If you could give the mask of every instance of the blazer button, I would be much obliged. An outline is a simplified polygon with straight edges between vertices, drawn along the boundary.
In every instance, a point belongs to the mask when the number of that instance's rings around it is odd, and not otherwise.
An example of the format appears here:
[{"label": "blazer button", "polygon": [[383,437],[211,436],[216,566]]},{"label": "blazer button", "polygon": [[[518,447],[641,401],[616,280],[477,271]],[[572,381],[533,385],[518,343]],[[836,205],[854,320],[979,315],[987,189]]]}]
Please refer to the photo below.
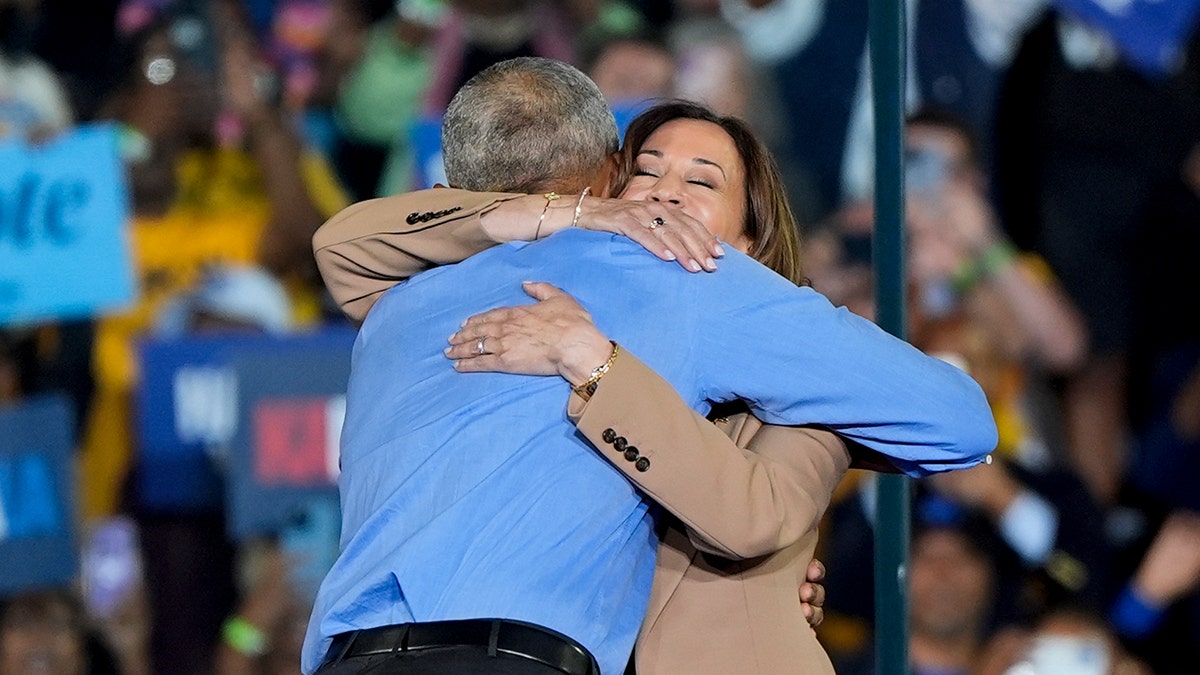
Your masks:
[{"label": "blazer button", "polygon": [[628,445],[627,441],[624,437],[618,436],[612,443],[615,449],[619,452],[623,452]]},{"label": "blazer button", "polygon": [[611,428],[606,428],[602,433],[602,438],[604,442],[612,444],[617,437],[616,432]]},{"label": "blazer button", "polygon": [[624,452],[624,458],[628,461],[633,462],[639,458],[639,452],[636,446],[627,446]]},{"label": "blazer button", "polygon": [[636,460],[635,467],[639,472],[646,472],[650,465],[650,460],[646,457],[641,457]]}]

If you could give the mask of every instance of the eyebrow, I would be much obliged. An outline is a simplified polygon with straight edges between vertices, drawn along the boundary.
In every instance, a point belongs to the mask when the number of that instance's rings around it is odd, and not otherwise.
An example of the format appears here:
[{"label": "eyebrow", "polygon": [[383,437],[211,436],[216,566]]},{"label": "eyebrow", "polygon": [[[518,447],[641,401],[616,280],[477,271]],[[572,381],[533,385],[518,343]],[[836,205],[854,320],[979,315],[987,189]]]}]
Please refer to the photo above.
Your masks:
[{"label": "eyebrow", "polygon": [[[723,178],[727,179],[726,173],[723,167],[719,164],[711,160],[700,157],[695,157],[692,161],[697,164],[712,166],[718,169],[722,174]],[[657,150],[641,150],[637,155],[647,154],[655,157],[661,159],[663,156],[662,152]]]}]

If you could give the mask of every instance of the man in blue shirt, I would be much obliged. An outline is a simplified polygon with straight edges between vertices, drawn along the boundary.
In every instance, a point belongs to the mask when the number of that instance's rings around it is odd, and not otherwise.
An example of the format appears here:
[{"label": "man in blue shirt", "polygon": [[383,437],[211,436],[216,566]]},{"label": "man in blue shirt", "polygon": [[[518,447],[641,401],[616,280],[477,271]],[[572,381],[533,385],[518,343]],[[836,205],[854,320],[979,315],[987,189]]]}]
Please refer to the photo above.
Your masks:
[{"label": "man in blue shirt", "polygon": [[[493,308],[528,302],[521,282],[539,279],[564,289],[586,306],[599,328],[654,368],[699,412],[715,401],[744,398],[762,420],[783,424],[820,423],[889,457],[911,475],[977,464],[995,445],[995,428],[980,388],[961,371],[935,360],[807,288],[799,288],[743,254],[731,251],[718,274],[692,274],[662,262],[625,237],[568,229],[539,242],[503,244],[460,263],[423,273],[385,293],[364,322],[355,346],[341,453],[342,552],[318,594],[305,643],[303,671],[312,674],[329,652],[333,636],[379,626],[497,617],[541,626],[573,639],[594,656],[604,675],[620,674],[628,661],[648,599],[657,543],[650,506],[624,476],[582,439],[560,411],[570,386],[559,378],[457,373],[441,351],[465,317]],[[544,89],[590,86],[566,71],[546,74],[526,71],[534,97]],[[597,90],[588,105],[605,106]]]}]

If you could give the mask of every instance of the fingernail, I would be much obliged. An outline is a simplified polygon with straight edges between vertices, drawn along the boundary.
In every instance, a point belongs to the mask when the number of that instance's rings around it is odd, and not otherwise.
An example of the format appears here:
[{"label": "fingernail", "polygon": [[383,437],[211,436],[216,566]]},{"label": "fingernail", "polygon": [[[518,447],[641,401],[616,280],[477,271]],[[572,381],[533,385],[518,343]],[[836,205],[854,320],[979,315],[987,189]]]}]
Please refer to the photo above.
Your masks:
[{"label": "fingernail", "polygon": [[715,271],[717,266],[715,260],[711,258],[707,258],[705,261],[705,267],[711,271]]},{"label": "fingernail", "polygon": [[693,260],[689,262],[688,267],[694,272],[698,272],[702,269],[700,265],[697,261]]},{"label": "fingernail", "polygon": [[677,257],[673,252],[669,251],[668,250],[665,254],[665,259],[669,261],[674,261],[678,258]]},{"label": "fingernail", "polygon": [[718,257],[723,257],[725,254],[724,248],[719,244],[714,244],[713,249],[714,254]]},{"label": "fingernail", "polygon": [[443,352],[444,355],[448,355],[451,349],[451,347],[448,347],[444,349]]}]

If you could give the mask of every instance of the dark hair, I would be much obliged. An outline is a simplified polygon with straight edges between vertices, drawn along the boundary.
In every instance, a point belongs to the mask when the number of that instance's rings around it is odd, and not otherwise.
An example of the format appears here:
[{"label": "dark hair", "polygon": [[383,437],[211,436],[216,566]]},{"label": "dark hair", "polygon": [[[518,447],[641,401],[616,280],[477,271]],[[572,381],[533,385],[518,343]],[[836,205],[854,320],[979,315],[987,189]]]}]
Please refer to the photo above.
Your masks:
[{"label": "dark hair", "polygon": [[582,42],[578,49],[579,55],[579,66],[582,71],[590,75],[602,56],[611,48],[618,45],[637,45],[661,52],[672,58],[674,58],[666,42],[666,37],[663,30],[657,26],[641,26],[632,30],[621,32],[608,32],[597,34]]},{"label": "dark hair", "polygon": [[29,606],[37,613],[44,614],[50,606],[61,605],[67,609],[71,617],[71,629],[76,635],[84,662],[84,674],[89,675],[116,675],[120,672],[116,656],[111,648],[101,635],[89,624],[83,603],[76,591],[63,587],[49,587],[22,592],[0,599],[0,627],[8,618],[9,612],[13,607],[22,605]]},{"label": "dark hair", "polygon": [[981,144],[978,133],[965,117],[948,109],[932,106],[923,106],[916,110],[906,118],[906,126],[916,125],[934,127],[950,131],[960,136],[967,147],[968,159],[972,165],[979,165],[982,158],[981,153]]},{"label": "dark hair", "polygon": [[777,166],[769,151],[755,135],[748,124],[739,118],[719,115],[708,107],[692,101],[672,100],[656,104],[640,114],[629,124],[619,156],[615,185],[618,192],[627,184],[636,171],[636,158],[648,137],[665,124],[675,120],[696,120],[712,123],[724,130],[734,143],[744,167],[746,208],[743,218],[744,233],[752,242],[749,253],[755,259],[798,285],[808,284],[802,273],[800,255],[801,247],[798,223],[787,199],[784,185]]}]

